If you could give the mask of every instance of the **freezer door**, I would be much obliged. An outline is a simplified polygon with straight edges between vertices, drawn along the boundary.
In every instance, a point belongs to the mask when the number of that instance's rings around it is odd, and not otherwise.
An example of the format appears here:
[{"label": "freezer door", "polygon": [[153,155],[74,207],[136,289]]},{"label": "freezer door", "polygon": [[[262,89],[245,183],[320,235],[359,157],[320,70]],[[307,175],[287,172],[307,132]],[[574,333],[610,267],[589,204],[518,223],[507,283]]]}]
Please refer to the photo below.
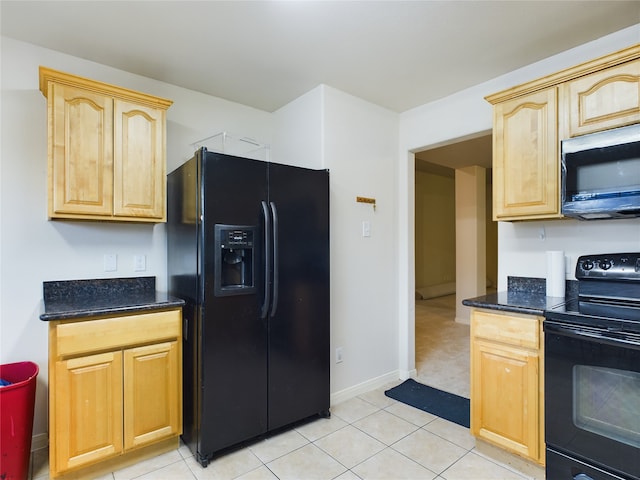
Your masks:
[{"label": "freezer door", "polygon": [[[203,304],[201,328],[201,400],[200,409],[201,429],[199,453],[202,457],[210,457],[212,453],[267,432],[267,322],[259,317],[263,287],[262,254],[260,247],[263,243],[263,222],[261,203],[267,196],[267,163],[248,159],[208,152],[203,161],[202,194],[204,201],[202,226],[203,286]],[[216,251],[216,226],[224,225],[229,231],[251,231],[255,270],[255,289],[243,289],[242,294],[216,295],[216,262],[221,260],[220,252]],[[224,242],[227,254],[233,251],[230,245],[235,237]],[[229,225],[241,225],[242,229],[230,229]],[[247,255],[247,245],[243,244],[241,249]]]},{"label": "freezer door", "polygon": [[198,159],[194,157],[169,174],[167,180],[167,266],[169,281],[169,293],[184,300],[183,315],[183,429],[182,439],[192,451],[196,452],[199,435],[199,426],[197,416],[199,396],[198,379],[199,374],[198,359],[198,339],[196,334],[200,311],[199,292],[198,224],[195,219],[199,216],[198,194],[199,188]]},{"label": "freezer door", "polygon": [[271,163],[269,167],[269,204],[273,211],[274,251],[273,303],[269,312],[269,430],[274,429],[316,414],[329,414],[329,337],[330,333],[329,262],[329,192],[327,171],[316,171]]}]

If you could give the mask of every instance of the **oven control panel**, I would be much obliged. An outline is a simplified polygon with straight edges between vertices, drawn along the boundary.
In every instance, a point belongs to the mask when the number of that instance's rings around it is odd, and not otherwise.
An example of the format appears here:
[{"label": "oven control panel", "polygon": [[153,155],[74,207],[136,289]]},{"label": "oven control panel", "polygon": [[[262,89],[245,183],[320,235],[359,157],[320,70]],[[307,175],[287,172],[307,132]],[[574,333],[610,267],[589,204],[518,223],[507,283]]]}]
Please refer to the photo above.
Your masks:
[{"label": "oven control panel", "polygon": [[603,254],[587,255],[579,257],[577,262],[575,275],[578,280],[583,279],[590,279],[629,280],[640,282],[640,253],[618,253],[614,254]]}]

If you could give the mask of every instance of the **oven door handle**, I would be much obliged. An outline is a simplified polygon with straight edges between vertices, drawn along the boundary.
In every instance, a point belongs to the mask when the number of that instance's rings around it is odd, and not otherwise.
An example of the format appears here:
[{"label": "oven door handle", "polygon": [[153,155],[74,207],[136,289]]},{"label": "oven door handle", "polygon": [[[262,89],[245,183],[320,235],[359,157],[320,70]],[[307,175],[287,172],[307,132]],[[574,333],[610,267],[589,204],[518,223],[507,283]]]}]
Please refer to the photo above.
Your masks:
[{"label": "oven door handle", "polygon": [[577,327],[545,321],[545,332],[558,334],[577,339],[593,339],[600,343],[617,347],[621,347],[630,348],[634,350],[640,350],[640,342],[637,340],[631,340],[624,338],[614,337],[606,335],[607,330],[597,331],[592,331]]}]

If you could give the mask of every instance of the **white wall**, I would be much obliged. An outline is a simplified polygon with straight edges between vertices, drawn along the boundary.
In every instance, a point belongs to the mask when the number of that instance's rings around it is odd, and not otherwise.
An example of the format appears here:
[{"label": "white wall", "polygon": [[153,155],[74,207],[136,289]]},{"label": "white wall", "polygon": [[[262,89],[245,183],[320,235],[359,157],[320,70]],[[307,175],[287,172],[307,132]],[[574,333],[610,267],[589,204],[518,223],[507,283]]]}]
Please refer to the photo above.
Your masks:
[{"label": "white wall", "polygon": [[[391,373],[397,380],[397,318],[393,307],[397,302],[395,281],[397,277],[396,246],[396,233],[391,226],[396,224],[397,198],[395,175],[398,118],[397,114],[334,89],[325,87],[324,148],[325,162],[331,173],[332,257],[332,347],[344,346],[344,362],[333,367],[332,392],[338,392]],[[376,208],[356,201],[357,196],[376,198]],[[371,237],[362,237],[362,221],[371,222]]]},{"label": "white wall", "polygon": [[[394,282],[397,275],[395,263],[395,232],[390,227],[395,224],[396,199],[394,166],[397,143],[397,114],[327,86],[320,86],[276,112],[276,124],[284,129],[278,128],[278,147],[273,151],[286,152],[287,163],[304,161],[306,166],[328,168],[330,172],[331,233],[331,390],[334,403],[388,379],[397,379],[397,320],[393,307],[397,303]],[[356,196],[374,197],[377,202],[375,211],[371,205],[356,202]],[[336,347],[342,347],[345,360],[337,365],[333,360]],[[362,221],[371,222],[371,237],[362,236]],[[312,165],[308,164],[319,152],[322,156]]]},{"label": "white wall", "polygon": [[[167,111],[167,171],[173,170],[193,154],[191,143],[221,131],[237,132],[270,144],[273,130],[272,114],[152,80],[38,47],[2,37],[1,56],[0,243],[0,363],[29,360],[39,365],[34,431],[36,436],[47,431],[47,324],[39,320],[43,281],[72,279],[139,276],[139,272],[133,272],[133,254],[147,255],[147,269],[144,275],[157,276],[158,289],[166,289],[166,242],[164,225],[140,225],[47,220],[47,143],[46,100],[38,88],[38,66],[42,65],[171,99],[176,103]],[[118,272],[104,273],[103,267],[103,253],[118,253]]]},{"label": "white wall", "polygon": [[625,252],[640,252],[640,218],[625,220],[580,221],[578,220],[542,221],[519,223],[499,222],[499,275],[500,289],[506,289],[506,276],[546,277],[546,261],[545,250],[561,250],[565,252],[567,279],[576,279],[574,275],[577,257],[586,254]]},{"label": "white wall", "polygon": [[470,309],[460,303],[464,298],[476,297],[486,294],[486,169],[477,165],[456,169],[455,174],[456,248],[456,322],[470,324]]},{"label": "white wall", "polygon": [[[487,95],[555,72],[638,43],[640,36],[640,24],[615,33],[444,98],[401,114],[398,174],[398,257],[399,267],[398,287],[399,347],[399,365],[403,375],[409,375],[414,370],[414,309],[413,305],[414,279],[414,160],[412,152],[477,135],[492,129],[492,112],[490,104],[483,99]],[[543,263],[544,250],[564,249],[575,263],[576,254],[640,250],[640,219],[583,223],[567,220],[551,222],[511,223],[500,222],[498,234],[498,290],[506,290],[507,275],[544,277]],[[546,233],[544,241],[539,241],[537,232],[543,225]]]},{"label": "white wall", "polygon": [[324,89],[321,85],[291,102],[274,113],[274,122],[275,128],[272,152],[274,159],[279,163],[317,169],[326,168],[324,156]]},{"label": "white wall", "polygon": [[455,291],[456,267],[455,239],[456,233],[455,214],[455,199],[456,189],[454,176],[449,177],[417,170],[415,178],[415,192],[416,197],[415,206],[416,217],[415,227],[416,231],[415,240],[416,245],[415,256],[415,272],[416,290],[420,293],[426,292],[436,294],[443,292]]}]

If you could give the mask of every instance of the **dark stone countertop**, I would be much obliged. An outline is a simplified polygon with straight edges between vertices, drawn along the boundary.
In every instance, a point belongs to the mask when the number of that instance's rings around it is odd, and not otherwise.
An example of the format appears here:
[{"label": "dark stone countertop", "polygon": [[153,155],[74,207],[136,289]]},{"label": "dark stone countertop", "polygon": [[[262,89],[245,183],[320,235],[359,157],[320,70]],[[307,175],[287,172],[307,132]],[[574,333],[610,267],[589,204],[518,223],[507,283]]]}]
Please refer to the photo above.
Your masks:
[{"label": "dark stone countertop", "polygon": [[508,288],[506,292],[499,292],[463,300],[462,304],[467,306],[509,312],[537,315],[542,315],[546,310],[565,303],[577,295],[577,281],[567,281],[565,297],[546,297],[546,279],[519,277],[508,277]]},{"label": "dark stone countertop", "polygon": [[174,297],[162,292],[157,292],[155,288],[155,277],[136,277],[129,278],[57,281],[43,282],[43,312],[39,318],[44,321],[76,319],[104,315],[114,315],[181,307],[185,304],[184,300]]},{"label": "dark stone countertop", "polygon": [[548,297],[544,294],[535,294],[520,292],[510,292],[499,292],[469,299],[462,300],[463,305],[480,308],[535,315],[542,315],[545,310],[566,302],[565,297]]}]

